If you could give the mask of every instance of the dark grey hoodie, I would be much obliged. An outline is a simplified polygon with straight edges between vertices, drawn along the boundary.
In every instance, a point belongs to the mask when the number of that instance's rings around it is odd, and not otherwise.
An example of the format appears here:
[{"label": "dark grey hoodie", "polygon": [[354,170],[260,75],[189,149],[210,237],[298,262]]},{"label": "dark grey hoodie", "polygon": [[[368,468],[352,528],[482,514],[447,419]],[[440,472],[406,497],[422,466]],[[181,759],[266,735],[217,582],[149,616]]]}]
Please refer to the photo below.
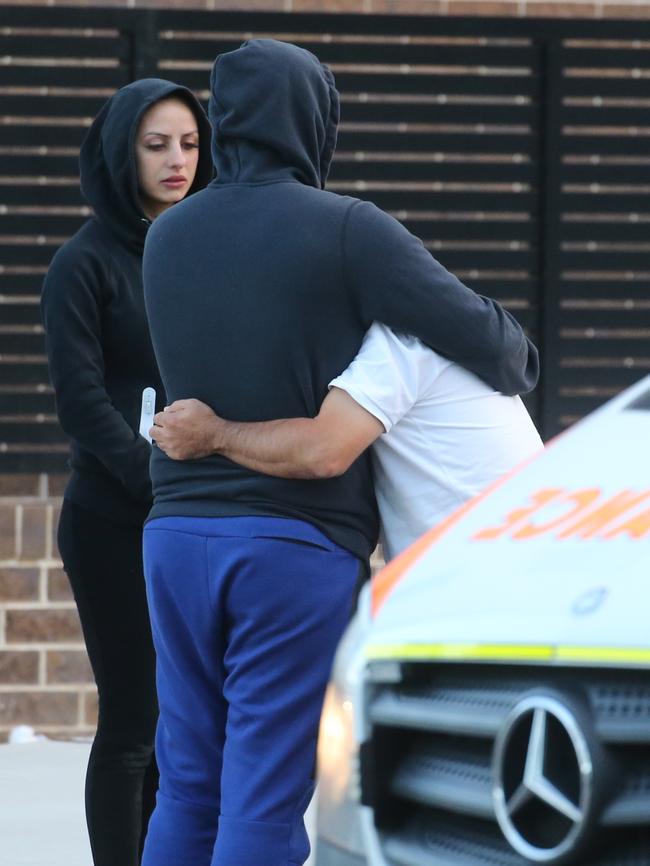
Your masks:
[{"label": "dark grey hoodie", "polygon": [[[335,145],[340,103],[331,72],[306,50],[272,40],[256,40],[218,58],[212,73],[210,107],[217,178],[208,188],[163,214],[150,230],[144,256],[145,295],[153,342],[169,400],[199,397],[228,419],[247,421],[316,415],[326,394],[328,382],[348,366],[374,319],[416,336],[506,393],[524,392],[535,386],[538,372],[537,353],[513,318],[494,302],[470,291],[431,257],[418,239],[374,205],[323,191]],[[177,463],[155,450],[152,465],[155,501],[151,516],[279,515],[307,520],[363,559],[369,555],[377,538],[377,519],[368,457],[364,455],[340,478],[315,481],[278,479],[252,472],[218,456]]]},{"label": "dark grey hoodie", "polygon": [[143,387],[156,387],[161,404],[165,399],[147,328],[142,285],[142,252],[149,224],[139,200],[135,156],[135,138],[142,114],[155,103],[172,95],[186,101],[198,120],[201,144],[198,170],[190,193],[206,186],[213,174],[209,146],[211,129],[203,109],[189,90],[159,79],[143,79],[120,89],[103,107],[87,133],[80,152],[81,192],[96,214],[55,254],[45,279],[41,303],[52,380],[60,423],[70,438],[72,475],[64,495],[75,503],[124,523],[142,524],[152,501],[149,473],[150,444],[137,433]]}]

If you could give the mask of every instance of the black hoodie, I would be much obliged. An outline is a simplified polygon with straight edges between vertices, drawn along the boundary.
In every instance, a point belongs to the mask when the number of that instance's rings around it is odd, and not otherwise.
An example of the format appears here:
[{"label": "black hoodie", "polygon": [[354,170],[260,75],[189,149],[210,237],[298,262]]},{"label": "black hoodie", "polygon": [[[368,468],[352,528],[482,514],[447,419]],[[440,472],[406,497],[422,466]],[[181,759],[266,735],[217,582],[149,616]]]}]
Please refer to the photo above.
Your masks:
[{"label": "black hoodie", "polygon": [[[169,401],[193,396],[204,401],[226,418],[247,421],[316,415],[331,380],[349,365],[373,319],[414,335],[507,393],[524,392],[537,383],[538,355],[513,318],[496,303],[476,295],[445,270],[403,226],[371,204],[323,191],[335,145],[340,103],[331,72],[311,53],[292,45],[271,40],[254,40],[216,59],[211,80],[210,114],[217,179],[206,189],[162,215],[149,232],[144,257],[145,297],[153,341]],[[316,481],[279,479],[255,473],[218,456],[176,463],[155,449],[152,464],[155,501],[151,516],[277,515],[304,519],[321,528],[331,539],[365,559],[376,543],[377,521],[368,456],[363,455],[342,477]]]},{"label": "black hoodie", "polygon": [[54,255],[45,280],[41,304],[50,368],[60,423],[71,440],[71,477],[64,495],[72,502],[120,522],[142,525],[151,503],[149,464],[151,445],[137,433],[143,387],[156,387],[161,405],[165,399],[147,328],[142,285],[142,253],[149,224],[139,199],[135,155],[135,138],[142,113],[159,100],[176,95],[188,104],[198,121],[200,137],[199,163],[191,192],[204,188],[214,174],[209,151],[210,127],[203,109],[189,90],[159,79],[143,79],[120,89],[103,107],[87,133],[80,152],[81,192],[96,214]]}]

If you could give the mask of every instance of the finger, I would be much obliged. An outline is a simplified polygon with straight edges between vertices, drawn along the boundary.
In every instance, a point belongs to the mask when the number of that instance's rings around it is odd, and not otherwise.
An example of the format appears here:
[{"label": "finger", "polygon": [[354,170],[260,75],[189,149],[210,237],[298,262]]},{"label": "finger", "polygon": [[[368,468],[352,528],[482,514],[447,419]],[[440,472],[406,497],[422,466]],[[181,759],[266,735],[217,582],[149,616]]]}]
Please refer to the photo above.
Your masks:
[{"label": "finger", "polygon": [[175,401],[171,404],[165,407],[165,411],[169,411],[174,412],[186,410],[195,401],[191,399],[180,399]]}]

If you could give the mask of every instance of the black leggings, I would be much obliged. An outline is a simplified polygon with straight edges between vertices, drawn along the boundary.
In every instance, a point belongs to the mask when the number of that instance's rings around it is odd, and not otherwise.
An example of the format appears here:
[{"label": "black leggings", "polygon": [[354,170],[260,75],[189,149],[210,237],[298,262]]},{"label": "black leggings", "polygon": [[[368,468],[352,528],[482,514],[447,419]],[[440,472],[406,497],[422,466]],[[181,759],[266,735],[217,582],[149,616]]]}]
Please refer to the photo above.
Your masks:
[{"label": "black leggings", "polygon": [[154,754],[154,738],[158,712],[155,684],[155,660],[145,590],[142,561],[142,528],[119,525],[64,500],[58,532],[59,551],[74,593],[88,653],[99,692],[99,714],[97,731],[91,751],[86,780],[86,815],[94,866],[138,866],[149,818],[154,806],[158,777]]}]

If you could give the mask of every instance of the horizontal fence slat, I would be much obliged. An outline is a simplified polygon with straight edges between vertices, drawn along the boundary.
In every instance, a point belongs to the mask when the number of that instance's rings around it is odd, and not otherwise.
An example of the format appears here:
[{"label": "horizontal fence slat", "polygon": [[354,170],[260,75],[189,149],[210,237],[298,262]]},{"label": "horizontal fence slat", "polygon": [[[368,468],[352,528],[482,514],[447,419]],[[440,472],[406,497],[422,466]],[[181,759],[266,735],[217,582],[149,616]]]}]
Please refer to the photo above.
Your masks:
[{"label": "horizontal fence slat", "polygon": [[41,321],[39,306],[35,304],[4,303],[0,294],[0,319],[4,325],[38,325]]},{"label": "horizontal fence slat", "polygon": [[[434,45],[406,43],[398,44],[391,41],[359,42],[355,44],[333,40],[326,43],[300,38],[302,34],[298,33],[294,44],[316,53],[321,61],[332,66],[341,65],[381,64],[409,68],[420,66],[435,66],[456,68],[467,67],[477,70],[475,74],[489,77],[491,69],[502,70],[513,70],[510,74],[522,74],[519,70],[525,70],[528,75],[539,70],[529,47],[482,46],[477,44],[457,45],[450,41]],[[160,43],[162,61],[179,60],[212,62],[219,54],[238,48],[243,40],[243,33],[239,38],[207,40],[162,39]]]},{"label": "horizontal fence slat", "polygon": [[[507,219],[507,215],[495,212],[493,217],[490,211],[480,214],[484,219],[471,221],[462,219],[462,211],[456,219],[456,212],[452,211],[441,212],[440,218],[430,220],[411,218],[405,218],[397,211],[393,213],[412,233],[421,238],[432,238],[444,241],[457,241],[461,239],[470,242],[486,242],[534,244],[537,238],[537,228],[532,220]],[[528,213],[523,217],[530,217]]]},{"label": "horizontal fence slat", "polygon": [[4,356],[0,356],[0,385],[11,384],[36,384],[47,383],[49,379],[46,359],[36,360],[12,361],[14,360],[5,361]]},{"label": "horizontal fence slat", "polygon": [[9,207],[22,205],[27,206],[81,206],[85,203],[77,186],[72,185],[49,184],[47,178],[42,182],[31,183],[21,179],[21,183],[0,185],[0,203]]},{"label": "horizontal fence slat", "polygon": [[644,78],[636,78],[631,74],[623,74],[619,77],[603,77],[598,66],[590,77],[575,75],[571,75],[564,78],[565,90],[563,95],[568,97],[585,96],[599,96],[603,98],[619,97],[636,98],[647,98],[648,92],[648,81]]},{"label": "horizontal fence slat", "polygon": [[55,412],[54,396],[50,389],[41,391],[31,390],[19,390],[17,385],[13,390],[5,392],[0,387],[0,415],[19,414],[39,414],[50,415]]},{"label": "horizontal fence slat", "polygon": [[2,141],[4,146],[62,146],[78,148],[91,122],[91,118],[81,117],[74,117],[67,126],[56,122],[50,123],[42,122],[39,117],[33,123],[30,117],[23,123],[21,118],[11,125],[2,124]]},{"label": "horizontal fence slat", "polygon": [[19,451],[15,449],[3,452],[0,444],[0,471],[5,473],[14,472],[22,473],[47,472],[58,474],[66,472],[68,468],[67,446],[60,453],[54,452],[52,446],[44,445],[40,451],[31,450],[24,448]]},{"label": "horizontal fence slat", "polygon": [[346,150],[383,149],[397,152],[418,150],[493,153],[520,153],[524,150],[536,158],[536,145],[531,132],[525,130],[516,136],[497,129],[486,132],[467,124],[465,128],[459,130],[455,125],[447,128],[440,124],[437,128],[423,130],[407,126],[400,129],[397,125],[372,127],[348,124],[344,122],[339,135],[339,148]]},{"label": "horizontal fence slat", "polygon": [[650,186],[650,158],[647,165],[638,163],[634,156],[623,155],[615,161],[605,162],[600,156],[598,162],[591,162],[581,165],[563,166],[561,181],[565,184],[599,184],[604,186],[616,184]]},{"label": "horizontal fence slat", "polygon": [[44,445],[48,443],[66,445],[68,440],[54,417],[46,416],[46,420],[40,420],[38,415],[31,416],[25,415],[8,416],[4,417],[0,415],[0,442],[10,445]]},{"label": "horizontal fence slat", "polygon": [[434,199],[436,207],[442,209],[459,210],[484,209],[498,194],[500,203],[505,210],[530,210],[533,197],[532,193],[522,194],[509,193],[504,191],[492,192],[476,190],[455,193],[433,189],[419,193],[399,189],[382,191],[359,188],[349,184],[336,185],[335,191],[365,199],[370,199],[382,209],[391,211],[414,208],[418,209],[429,203]]},{"label": "horizontal fence slat", "polygon": [[6,245],[2,243],[2,238],[0,235],[0,260],[3,266],[8,267],[16,265],[47,266],[51,260],[57,248],[61,246],[61,240],[52,240],[41,245],[10,245]]},{"label": "horizontal fence slat", "polygon": [[78,64],[71,66],[50,65],[46,67],[31,65],[22,64],[0,65],[0,86],[40,86],[46,79],[48,86],[71,87],[78,86],[81,80],[85,86],[116,89],[129,83],[129,73],[127,68],[123,66],[115,66],[101,67]]},{"label": "horizontal fence slat", "polygon": [[115,59],[124,59],[128,57],[130,47],[126,39],[118,37],[110,38],[74,37],[56,38],[48,35],[45,30],[24,36],[18,35],[4,36],[0,29],[0,56],[9,56],[18,61],[24,58],[51,58],[55,60],[63,58],[81,58],[96,59],[100,58]]},{"label": "horizontal fence slat", "polygon": [[[78,96],[67,93],[63,96],[43,95],[34,95],[21,93],[13,94],[0,91],[0,111],[1,115],[36,117],[51,117],[53,120],[61,116],[93,117],[97,114],[108,97],[88,97]],[[13,90],[21,90],[17,87]]]},{"label": "horizontal fence slat", "polygon": [[614,107],[579,107],[572,105],[564,107],[560,115],[563,125],[578,128],[597,128],[604,125],[608,126],[633,127],[643,128],[648,126],[648,110],[650,106],[650,98],[645,98],[641,105],[625,107],[621,105]]},{"label": "horizontal fence slat", "polygon": [[[22,331],[14,333],[8,333],[0,328],[0,358],[4,353],[13,354],[17,354],[21,352],[25,352],[29,354],[44,354],[44,338],[41,326],[28,326],[32,332],[26,332]],[[34,329],[38,328],[38,332]]]},{"label": "horizontal fence slat", "polygon": [[[70,237],[82,224],[87,217],[77,217],[62,215],[47,215],[36,213],[32,215],[13,213],[10,207],[0,204],[0,235],[16,234],[33,235],[44,230],[51,232],[58,236]],[[6,213],[2,212],[6,207]]]},{"label": "horizontal fence slat", "polygon": [[416,161],[400,161],[397,154],[391,154],[391,160],[369,159],[366,151],[360,151],[358,159],[346,161],[335,160],[330,173],[329,182],[362,180],[423,181],[432,181],[458,183],[479,183],[498,180],[499,182],[512,184],[517,183],[532,186],[538,180],[535,168],[531,165],[514,163],[497,165],[486,163],[466,164],[432,161],[424,164]]},{"label": "horizontal fence slat", "polygon": [[621,244],[619,249],[613,249],[609,251],[602,251],[596,250],[588,251],[580,250],[573,253],[563,252],[559,258],[563,271],[578,271],[583,270],[588,273],[603,271],[609,273],[613,271],[620,271],[622,262],[624,261],[626,270],[635,272],[650,271],[650,240],[644,244],[638,244],[643,248],[636,251],[630,251]]},{"label": "horizontal fence slat", "polygon": [[343,101],[341,109],[341,118],[343,122],[383,122],[392,123],[409,122],[418,123],[467,124],[468,120],[473,124],[505,125],[509,126],[526,124],[531,125],[536,122],[536,110],[534,106],[502,105],[476,103],[468,96],[467,100],[444,104],[420,105],[413,97],[410,101],[406,95],[401,102],[385,101],[378,95],[371,101]]}]

